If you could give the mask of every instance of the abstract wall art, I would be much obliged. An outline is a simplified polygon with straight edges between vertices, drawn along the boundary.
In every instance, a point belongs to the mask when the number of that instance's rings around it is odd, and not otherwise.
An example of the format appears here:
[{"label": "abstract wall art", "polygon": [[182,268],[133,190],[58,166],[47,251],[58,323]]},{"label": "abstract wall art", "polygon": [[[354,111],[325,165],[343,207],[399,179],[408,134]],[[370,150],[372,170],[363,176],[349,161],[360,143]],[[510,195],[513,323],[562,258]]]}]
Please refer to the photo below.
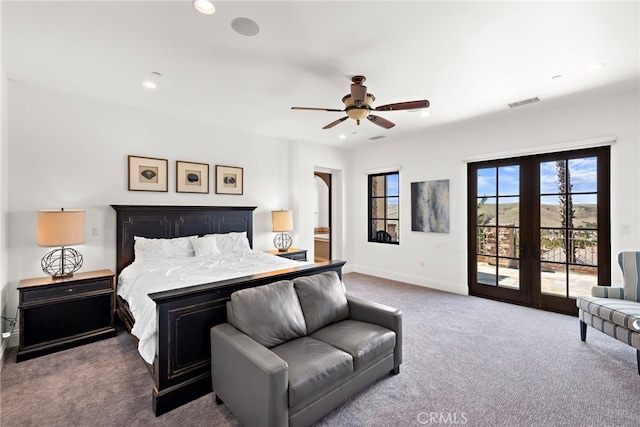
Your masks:
[{"label": "abstract wall art", "polygon": [[415,182],[411,183],[411,230],[421,232],[449,233],[449,180],[435,180],[431,181]]}]

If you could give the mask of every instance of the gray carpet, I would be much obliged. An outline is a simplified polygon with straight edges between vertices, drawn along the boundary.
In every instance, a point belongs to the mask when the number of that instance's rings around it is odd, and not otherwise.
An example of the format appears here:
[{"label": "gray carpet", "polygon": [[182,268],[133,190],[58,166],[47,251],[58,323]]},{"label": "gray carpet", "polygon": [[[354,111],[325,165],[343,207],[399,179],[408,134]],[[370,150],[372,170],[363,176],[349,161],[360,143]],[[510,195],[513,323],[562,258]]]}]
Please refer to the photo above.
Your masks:
[{"label": "gray carpet", "polygon": [[[404,361],[399,375],[381,380],[350,400],[319,422],[319,426],[406,426],[437,425],[499,426],[640,426],[640,377],[637,372],[635,350],[593,329],[589,329],[586,344],[579,340],[578,318],[472,297],[457,295],[358,274],[352,273],[344,276],[348,293],[400,308],[404,314]],[[154,417],[151,408],[152,381],[128,335],[122,332],[116,337],[16,364],[14,360],[15,349],[8,351],[1,377],[0,422],[2,426],[148,426],[237,426],[237,421],[225,407],[215,405],[212,393],[160,417]]]}]

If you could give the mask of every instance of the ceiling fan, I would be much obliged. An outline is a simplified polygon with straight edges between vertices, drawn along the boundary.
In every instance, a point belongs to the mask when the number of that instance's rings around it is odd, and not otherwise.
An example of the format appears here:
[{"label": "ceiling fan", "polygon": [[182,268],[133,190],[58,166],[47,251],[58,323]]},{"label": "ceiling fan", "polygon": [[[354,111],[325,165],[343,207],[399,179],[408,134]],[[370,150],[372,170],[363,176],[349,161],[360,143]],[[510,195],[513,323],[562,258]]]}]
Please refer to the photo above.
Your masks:
[{"label": "ceiling fan", "polygon": [[373,111],[391,111],[427,108],[430,104],[428,100],[409,101],[384,105],[373,108],[372,104],[375,100],[374,95],[367,92],[367,87],[363,85],[366,79],[364,76],[358,75],[352,77],[352,81],[350,93],[341,98],[346,107],[343,110],[337,109],[306,107],[292,107],[293,110],[307,110],[337,112],[344,112],[348,115],[325,125],[322,129],[329,129],[349,118],[356,120],[358,126],[361,120],[366,118],[371,122],[386,129],[394,127],[394,123],[379,116],[370,114]]}]

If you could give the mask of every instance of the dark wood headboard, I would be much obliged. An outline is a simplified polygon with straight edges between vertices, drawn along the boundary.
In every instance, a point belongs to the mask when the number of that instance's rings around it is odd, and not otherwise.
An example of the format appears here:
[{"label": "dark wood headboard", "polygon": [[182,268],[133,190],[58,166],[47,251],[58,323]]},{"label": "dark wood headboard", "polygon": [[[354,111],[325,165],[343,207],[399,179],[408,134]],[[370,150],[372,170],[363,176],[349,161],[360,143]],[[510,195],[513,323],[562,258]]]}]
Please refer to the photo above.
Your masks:
[{"label": "dark wood headboard", "polygon": [[217,233],[240,232],[246,231],[249,242],[253,248],[253,212],[257,207],[201,206],[152,206],[130,205],[111,205],[117,213],[116,269],[118,276],[123,269],[134,261],[134,236],[138,236],[150,238],[170,238]]}]

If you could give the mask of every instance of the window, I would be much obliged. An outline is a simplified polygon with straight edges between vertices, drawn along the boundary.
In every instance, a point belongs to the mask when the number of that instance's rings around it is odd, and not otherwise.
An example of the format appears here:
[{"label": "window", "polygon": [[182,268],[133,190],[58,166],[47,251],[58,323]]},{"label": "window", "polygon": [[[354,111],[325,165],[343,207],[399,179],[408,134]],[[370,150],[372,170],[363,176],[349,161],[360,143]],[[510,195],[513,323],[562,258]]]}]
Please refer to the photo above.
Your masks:
[{"label": "window", "polygon": [[392,172],[388,173],[373,174],[368,176],[368,186],[369,211],[368,225],[369,223],[368,242],[374,242],[394,244],[399,244],[399,172]]}]

